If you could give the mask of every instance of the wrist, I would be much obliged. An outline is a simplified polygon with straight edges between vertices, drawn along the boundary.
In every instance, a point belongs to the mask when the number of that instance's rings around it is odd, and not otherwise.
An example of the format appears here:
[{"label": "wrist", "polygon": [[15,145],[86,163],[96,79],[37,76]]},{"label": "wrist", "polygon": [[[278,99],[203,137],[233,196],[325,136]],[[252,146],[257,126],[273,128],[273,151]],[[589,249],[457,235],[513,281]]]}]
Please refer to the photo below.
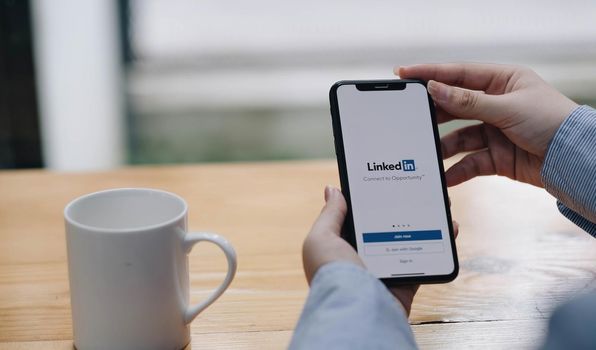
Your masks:
[{"label": "wrist", "polygon": [[578,110],[581,106],[570,100],[566,105],[561,107],[556,115],[556,119],[552,122],[552,126],[547,138],[546,142],[544,144],[540,158],[544,160],[546,157],[549,149],[558,132],[565,121]]},{"label": "wrist", "polygon": [[551,115],[549,123],[551,126],[541,149],[540,158],[544,159],[549,147],[557,132],[568,117],[574,113],[580,106],[576,103],[565,96],[560,94],[556,89],[555,91],[559,96],[562,100],[555,106],[549,114]]}]

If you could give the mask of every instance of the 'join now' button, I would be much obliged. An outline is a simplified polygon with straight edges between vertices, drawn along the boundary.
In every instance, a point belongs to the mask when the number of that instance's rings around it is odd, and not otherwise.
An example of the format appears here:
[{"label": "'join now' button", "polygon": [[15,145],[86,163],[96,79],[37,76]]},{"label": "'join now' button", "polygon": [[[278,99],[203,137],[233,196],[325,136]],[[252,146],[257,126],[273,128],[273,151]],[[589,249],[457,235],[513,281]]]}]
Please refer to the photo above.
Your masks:
[{"label": "'join now' button", "polygon": [[364,243],[390,242],[409,241],[442,240],[442,235],[440,230],[420,230],[418,231],[412,231],[390,232],[383,232],[363,233],[363,239]]}]

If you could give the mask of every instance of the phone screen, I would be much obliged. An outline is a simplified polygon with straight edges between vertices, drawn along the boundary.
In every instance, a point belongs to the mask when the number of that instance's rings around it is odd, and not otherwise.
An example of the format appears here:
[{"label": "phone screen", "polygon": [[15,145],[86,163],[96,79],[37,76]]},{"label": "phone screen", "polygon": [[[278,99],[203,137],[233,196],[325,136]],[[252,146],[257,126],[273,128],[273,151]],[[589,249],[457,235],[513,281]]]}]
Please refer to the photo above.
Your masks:
[{"label": "phone screen", "polygon": [[450,222],[444,189],[435,133],[426,87],[421,82],[409,82],[403,89],[383,90],[359,90],[355,84],[338,85],[336,92],[338,109],[352,215],[357,251],[369,270],[379,278],[391,278],[446,275],[455,274],[456,264],[455,248],[451,241]]}]

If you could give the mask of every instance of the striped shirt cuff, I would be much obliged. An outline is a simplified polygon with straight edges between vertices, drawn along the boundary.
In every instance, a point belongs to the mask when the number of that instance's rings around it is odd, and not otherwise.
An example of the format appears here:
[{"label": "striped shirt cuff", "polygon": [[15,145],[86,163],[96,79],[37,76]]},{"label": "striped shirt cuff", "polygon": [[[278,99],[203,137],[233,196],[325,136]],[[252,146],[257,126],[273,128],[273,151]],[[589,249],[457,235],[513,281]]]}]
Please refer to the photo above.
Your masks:
[{"label": "striped shirt cuff", "polygon": [[572,222],[585,231],[595,238],[596,238],[596,224],[588,220],[569,208],[559,201],[557,201],[557,205],[560,212],[567,218]]},{"label": "striped shirt cuff", "polygon": [[596,238],[596,110],[586,106],[580,106],[573,111],[562,124],[555,134],[547,150],[541,174],[543,183],[546,190],[558,199],[558,207],[562,214]]}]

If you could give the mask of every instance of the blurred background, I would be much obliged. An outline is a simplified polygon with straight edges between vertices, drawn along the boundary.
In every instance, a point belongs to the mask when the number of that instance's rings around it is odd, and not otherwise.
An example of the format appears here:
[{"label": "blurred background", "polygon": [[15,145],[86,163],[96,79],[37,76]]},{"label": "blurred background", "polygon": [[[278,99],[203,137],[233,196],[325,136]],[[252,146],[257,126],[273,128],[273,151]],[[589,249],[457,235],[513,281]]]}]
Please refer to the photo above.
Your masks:
[{"label": "blurred background", "polygon": [[[145,0],[113,1],[97,0],[0,0],[0,168],[46,167],[50,169],[74,171],[104,169],[130,164],[182,163],[334,158],[327,89],[337,80],[391,78],[393,66],[424,62],[472,61],[522,64],[529,66],[578,103],[596,104],[596,0],[503,0],[485,3],[471,0],[383,1],[326,0],[279,1],[269,0],[236,1]],[[441,126],[442,134],[461,125],[454,121]]]}]

